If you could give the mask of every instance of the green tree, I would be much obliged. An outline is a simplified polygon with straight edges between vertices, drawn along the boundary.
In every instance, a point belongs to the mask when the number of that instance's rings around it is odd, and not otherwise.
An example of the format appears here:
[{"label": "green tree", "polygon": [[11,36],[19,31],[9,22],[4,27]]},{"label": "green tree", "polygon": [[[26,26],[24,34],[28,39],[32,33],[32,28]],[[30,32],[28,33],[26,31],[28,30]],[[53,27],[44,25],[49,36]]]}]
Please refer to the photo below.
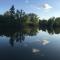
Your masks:
[{"label": "green tree", "polygon": [[10,11],[6,11],[4,14],[4,16],[10,16]]},{"label": "green tree", "polygon": [[15,9],[13,4],[11,8],[10,7],[10,12],[11,16],[14,16],[15,14]]},{"label": "green tree", "polygon": [[30,24],[37,25],[38,25],[39,20],[37,15],[33,13],[32,13],[28,14],[29,19],[30,23]]},{"label": "green tree", "polygon": [[19,11],[18,9],[16,12],[15,18],[20,22],[18,23],[22,24],[23,20],[24,15],[25,17],[25,12],[22,10]]},{"label": "green tree", "polygon": [[13,24],[15,23],[15,9],[13,4],[9,11],[10,13],[10,23]]},{"label": "green tree", "polygon": [[55,18],[56,17],[51,17],[53,18],[49,18],[48,21],[48,27],[50,27],[50,28],[54,26]]},{"label": "green tree", "polygon": [[60,17],[57,17],[55,20],[54,27],[60,27]]}]

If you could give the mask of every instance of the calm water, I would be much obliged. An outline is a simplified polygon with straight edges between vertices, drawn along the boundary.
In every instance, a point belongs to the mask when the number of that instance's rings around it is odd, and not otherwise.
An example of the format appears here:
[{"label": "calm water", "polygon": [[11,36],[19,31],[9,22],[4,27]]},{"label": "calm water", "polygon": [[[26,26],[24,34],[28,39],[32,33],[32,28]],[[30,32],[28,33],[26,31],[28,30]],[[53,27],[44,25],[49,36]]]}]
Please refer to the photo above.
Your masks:
[{"label": "calm water", "polygon": [[19,32],[16,31],[12,32],[11,30],[7,32],[6,31],[4,32],[0,32],[0,60],[60,60],[60,32],[59,34],[60,30],[59,29],[55,29],[55,32],[54,30],[48,31],[50,30],[44,30],[46,31],[35,29],[25,29],[21,30],[19,31],[21,32],[17,31]]}]

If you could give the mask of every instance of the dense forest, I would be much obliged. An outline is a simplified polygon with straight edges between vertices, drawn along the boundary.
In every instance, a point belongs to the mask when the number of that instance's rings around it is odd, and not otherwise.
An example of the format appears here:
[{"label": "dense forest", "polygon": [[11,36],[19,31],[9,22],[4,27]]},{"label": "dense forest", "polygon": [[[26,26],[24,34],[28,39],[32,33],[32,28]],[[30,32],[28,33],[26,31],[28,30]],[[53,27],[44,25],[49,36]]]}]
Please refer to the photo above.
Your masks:
[{"label": "dense forest", "polygon": [[2,28],[6,27],[4,28],[8,27],[6,28],[15,27],[20,28],[29,26],[30,27],[39,27],[43,29],[44,28],[51,28],[60,27],[60,17],[54,18],[56,17],[52,17],[47,20],[45,19],[40,19],[36,14],[32,13],[28,13],[28,14],[23,11],[25,10],[16,10],[13,4],[11,7],[11,8],[2,15],[0,15],[0,29],[2,26]]}]

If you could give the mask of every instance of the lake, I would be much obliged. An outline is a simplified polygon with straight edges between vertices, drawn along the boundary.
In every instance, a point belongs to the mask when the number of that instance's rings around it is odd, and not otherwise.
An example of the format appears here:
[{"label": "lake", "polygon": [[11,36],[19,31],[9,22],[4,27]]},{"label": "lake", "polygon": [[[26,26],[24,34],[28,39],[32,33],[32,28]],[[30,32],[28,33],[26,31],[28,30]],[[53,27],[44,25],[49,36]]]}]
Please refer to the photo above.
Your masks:
[{"label": "lake", "polygon": [[60,32],[59,28],[53,29],[55,30],[51,29],[46,30],[42,29],[32,28],[28,29],[30,28],[26,29],[26,28],[18,31],[14,31],[15,29],[13,31],[11,30],[7,31],[9,30],[5,31],[7,30],[1,31],[0,29],[0,60],[60,60]]}]

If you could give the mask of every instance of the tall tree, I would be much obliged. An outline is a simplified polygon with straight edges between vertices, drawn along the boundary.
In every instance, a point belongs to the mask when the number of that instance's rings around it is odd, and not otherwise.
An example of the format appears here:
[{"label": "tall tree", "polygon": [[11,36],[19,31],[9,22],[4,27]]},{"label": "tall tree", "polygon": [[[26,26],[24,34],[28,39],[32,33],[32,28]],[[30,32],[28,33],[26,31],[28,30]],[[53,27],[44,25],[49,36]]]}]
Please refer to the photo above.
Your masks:
[{"label": "tall tree", "polygon": [[14,22],[15,24],[15,9],[13,4],[9,11],[10,13],[10,17],[12,25]]},{"label": "tall tree", "polygon": [[10,9],[10,14],[13,16],[15,13],[15,9],[13,4],[12,7]]}]

